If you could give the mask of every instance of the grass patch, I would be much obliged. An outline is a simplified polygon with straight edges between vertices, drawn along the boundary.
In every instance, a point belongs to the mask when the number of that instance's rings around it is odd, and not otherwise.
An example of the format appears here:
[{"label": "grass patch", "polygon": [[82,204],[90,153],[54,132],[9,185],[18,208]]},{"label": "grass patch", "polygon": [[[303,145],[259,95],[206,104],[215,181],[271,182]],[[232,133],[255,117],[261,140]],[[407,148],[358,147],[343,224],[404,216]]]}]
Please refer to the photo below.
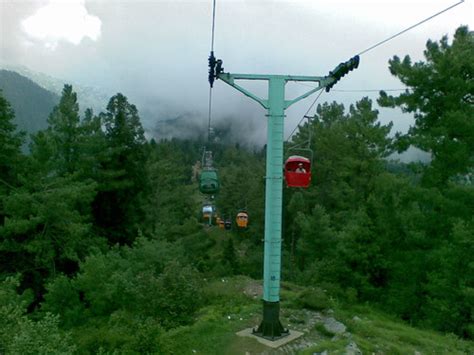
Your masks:
[{"label": "grass patch", "polygon": [[300,354],[307,355],[312,355],[315,353],[320,353],[327,350],[331,354],[345,354],[345,348],[350,342],[346,339],[339,339],[334,341],[330,340],[325,340],[312,347],[303,350]]},{"label": "grass patch", "polygon": [[171,352],[163,351],[163,354],[193,354],[220,355],[225,353],[230,355],[245,354],[246,351],[252,354],[261,353],[269,348],[250,338],[237,336],[235,333],[247,328],[254,327],[260,319],[261,315],[253,305],[249,305],[242,308],[241,313],[228,316],[220,316],[221,311],[216,311],[215,307],[207,307],[207,312],[201,315],[200,319],[192,325],[178,328],[167,333],[162,340],[166,345],[166,349],[171,349]]},{"label": "grass patch", "polygon": [[[464,341],[452,335],[445,335],[432,331],[415,328],[403,323],[399,320],[367,307],[359,308],[357,314],[363,318],[355,322],[352,318],[346,322],[353,339],[364,353],[380,352],[394,354],[404,354],[413,353],[416,351],[423,353],[469,354],[474,353],[474,345],[472,342]],[[348,316],[347,310],[343,312]]]},{"label": "grass patch", "polygon": [[244,294],[244,290],[247,284],[255,281],[247,277],[243,276],[236,276],[234,277],[223,277],[209,281],[206,284],[203,289],[203,293],[206,298],[212,301],[212,303],[219,303],[223,301],[231,301],[234,303],[239,303],[246,304],[251,303],[254,301]]},{"label": "grass patch", "polygon": [[231,341],[234,336],[232,326],[223,320],[221,321],[212,321],[206,320],[197,322],[191,326],[181,327],[167,333],[164,337],[164,341],[172,351],[175,354],[192,354],[196,353],[201,354],[221,354],[223,349],[225,349]]}]

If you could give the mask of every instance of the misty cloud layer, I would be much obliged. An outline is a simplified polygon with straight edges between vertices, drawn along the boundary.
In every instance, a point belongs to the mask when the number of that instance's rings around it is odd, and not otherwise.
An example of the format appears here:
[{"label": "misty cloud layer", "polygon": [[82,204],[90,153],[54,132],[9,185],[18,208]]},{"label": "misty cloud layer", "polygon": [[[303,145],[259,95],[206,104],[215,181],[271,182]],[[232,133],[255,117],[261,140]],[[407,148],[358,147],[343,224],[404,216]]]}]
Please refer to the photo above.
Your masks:
[{"label": "misty cloud layer", "polygon": [[[3,0],[0,5],[0,64],[24,65],[34,70],[75,83],[100,88],[106,93],[122,92],[139,108],[145,127],[151,132],[157,129],[157,122],[177,118],[189,121],[179,132],[190,126],[196,132],[200,126],[207,130],[207,118],[209,87],[207,81],[207,58],[210,50],[212,1],[128,1],[96,0],[83,2],[87,15],[101,22],[100,37],[95,37],[90,33],[83,33],[80,42],[58,40],[53,50],[37,39],[33,41],[26,36],[21,24],[51,2],[46,0],[22,1]],[[324,76],[338,64],[374,44],[452,4],[449,0],[433,2],[425,0],[373,2],[315,1],[306,0],[280,1],[217,0],[215,49],[216,57],[224,59],[224,70],[236,73],[265,73]],[[438,40],[445,34],[452,36],[458,25],[472,23],[472,2],[464,4],[362,56],[360,67],[342,79],[330,93],[321,96],[318,103],[335,101],[344,103],[346,107],[365,96],[369,96],[375,103],[378,92],[344,92],[336,90],[357,90],[402,88],[401,84],[388,72],[388,61],[392,56],[409,54],[414,61],[423,59],[423,50],[428,39]],[[218,125],[224,122],[232,127],[234,135],[257,144],[264,142],[266,135],[265,111],[256,103],[222,82],[216,81],[213,92],[213,122]],[[315,98],[313,96],[287,109],[286,135],[292,131]],[[394,130],[406,131],[412,119],[394,110],[381,109],[380,118],[383,124],[394,121]],[[288,83],[287,97],[294,97],[311,88]],[[246,83],[257,95],[266,96],[266,84]]]},{"label": "misty cloud layer", "polygon": [[85,6],[85,0],[70,0],[66,2],[59,2],[53,1],[42,7],[35,13],[22,21],[21,25],[24,32],[30,39],[41,42],[48,49],[55,50],[61,40],[68,42],[78,46],[84,38],[87,37],[96,42],[100,36],[101,28],[101,22],[98,17],[89,15]]}]

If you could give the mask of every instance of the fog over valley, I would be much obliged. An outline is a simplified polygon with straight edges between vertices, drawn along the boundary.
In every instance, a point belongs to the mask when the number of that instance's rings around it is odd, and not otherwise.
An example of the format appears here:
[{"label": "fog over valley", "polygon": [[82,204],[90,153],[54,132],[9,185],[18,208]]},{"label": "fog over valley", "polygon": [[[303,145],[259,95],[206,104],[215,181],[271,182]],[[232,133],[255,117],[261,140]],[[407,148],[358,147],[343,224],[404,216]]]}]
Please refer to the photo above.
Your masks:
[{"label": "fog over valley", "polygon": [[[164,136],[188,137],[198,130],[207,129],[209,90],[207,79],[207,58],[210,50],[212,1],[169,1],[119,2],[107,0],[77,0],[7,1],[0,4],[0,66],[6,68],[24,67],[78,87],[80,101],[96,110],[105,109],[108,98],[120,91],[138,108],[148,135],[159,136],[161,127]],[[236,73],[264,73],[325,76],[338,64],[374,44],[451,5],[449,1],[395,1],[384,2],[308,1],[224,1],[217,1],[214,50],[217,58],[223,59],[225,71]],[[403,85],[388,72],[388,61],[394,54],[402,57],[408,54],[414,60],[422,59],[426,41],[452,35],[458,25],[472,23],[472,0],[361,56],[360,66],[341,80],[329,93],[323,93],[317,103],[339,101],[347,107],[365,96],[371,97],[375,106],[379,89],[404,89]],[[212,124],[232,127],[232,134],[244,144],[262,146],[266,139],[265,111],[257,104],[220,81],[216,81],[213,91]],[[398,131],[405,132],[413,120],[396,109],[379,109],[381,123],[393,122],[392,134]],[[287,109],[285,136],[290,134],[313,102],[314,95]],[[289,82],[286,97],[295,97],[309,90],[308,86]],[[263,98],[266,94],[266,83],[243,83]],[[177,118],[176,124],[163,128]]]}]

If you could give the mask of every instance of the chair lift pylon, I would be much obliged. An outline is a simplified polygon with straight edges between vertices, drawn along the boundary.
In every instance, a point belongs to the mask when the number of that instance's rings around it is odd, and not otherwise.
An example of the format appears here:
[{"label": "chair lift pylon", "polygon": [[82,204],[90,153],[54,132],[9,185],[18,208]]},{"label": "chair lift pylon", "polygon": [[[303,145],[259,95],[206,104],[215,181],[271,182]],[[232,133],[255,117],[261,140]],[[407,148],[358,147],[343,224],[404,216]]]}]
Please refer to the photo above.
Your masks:
[{"label": "chair lift pylon", "polygon": [[[280,307],[281,246],[282,242],[281,234],[282,224],[283,154],[283,139],[285,110],[293,104],[326,87],[330,87],[341,78],[330,75],[322,77],[316,76],[299,76],[256,74],[241,74],[225,73],[221,60],[215,60],[213,51],[211,50],[209,75],[211,86],[215,78],[221,80],[257,102],[267,110],[268,123],[267,130],[265,205],[264,263],[263,300],[263,319],[260,325],[252,332],[256,335],[271,340],[276,340],[285,336],[289,335],[289,330],[284,328],[279,319]],[[291,100],[285,100],[285,86],[288,81],[309,82],[318,82],[317,87]],[[263,99],[236,83],[236,80],[262,80],[268,82],[268,99]],[[356,65],[346,62],[347,66]],[[358,63],[358,55],[357,60],[350,63]]]}]

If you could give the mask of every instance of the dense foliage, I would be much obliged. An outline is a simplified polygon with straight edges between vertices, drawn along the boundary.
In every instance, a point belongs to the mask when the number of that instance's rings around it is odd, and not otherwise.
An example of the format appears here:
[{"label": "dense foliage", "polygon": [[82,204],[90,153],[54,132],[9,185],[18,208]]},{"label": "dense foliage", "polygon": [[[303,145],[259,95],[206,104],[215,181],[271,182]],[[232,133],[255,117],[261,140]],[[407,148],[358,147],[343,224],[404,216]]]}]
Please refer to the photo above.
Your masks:
[{"label": "dense foliage", "polygon": [[406,92],[397,97],[389,96],[383,91],[378,102],[383,106],[392,107],[401,107],[404,112],[414,113],[415,123],[406,135],[398,135],[399,151],[406,150],[410,144],[430,153],[432,157],[431,164],[426,167],[425,179],[428,184],[445,184],[451,178],[457,174],[465,174],[471,172],[474,164],[473,158],[474,152],[474,123],[472,119],[474,115],[474,64],[472,60],[474,53],[474,37],[467,27],[459,27],[455,33],[453,43],[449,44],[447,36],[443,37],[439,42],[428,40],[425,52],[426,62],[412,63],[410,57],[406,56],[402,61],[397,55],[390,62],[390,72],[408,87]]},{"label": "dense foliage", "polygon": [[[251,220],[248,229],[227,231],[200,223],[204,197],[198,192],[195,174],[201,158],[203,142],[178,140],[146,141],[137,108],[121,93],[112,97],[104,112],[96,114],[88,108],[82,116],[73,87],[65,85],[60,101],[47,118],[48,128],[32,135],[29,155],[20,151],[24,136],[15,132],[14,113],[9,103],[0,95],[0,353],[103,353],[117,351],[127,353],[166,353],[179,346],[171,340],[176,329],[194,324],[199,314],[208,314],[211,303],[218,309],[236,309],[232,301],[217,298],[209,286],[229,275],[244,275],[259,279],[262,273],[265,150],[251,151],[217,142],[206,146],[213,151],[223,190],[213,200],[221,218],[233,221],[238,211],[246,209]],[[315,156],[312,184],[308,189],[284,189],[283,279],[302,285],[323,288],[343,302],[364,302],[373,304],[411,323],[473,339],[474,335],[474,190],[469,174],[473,170],[472,99],[472,37],[466,28],[459,28],[451,45],[444,37],[440,43],[428,42],[425,61],[412,65],[409,58],[390,60],[390,70],[410,88],[397,98],[381,93],[380,103],[415,113],[416,125],[406,134],[390,138],[391,125],[381,125],[371,101],[365,97],[347,109],[339,103],[321,104],[312,120],[300,128],[291,144],[301,144],[309,140]],[[394,149],[406,149],[410,143],[432,153],[432,163],[406,165],[386,160]],[[326,303],[318,301],[323,293],[309,289],[302,293],[303,307],[324,308]],[[229,133],[216,131],[218,137]]]}]

